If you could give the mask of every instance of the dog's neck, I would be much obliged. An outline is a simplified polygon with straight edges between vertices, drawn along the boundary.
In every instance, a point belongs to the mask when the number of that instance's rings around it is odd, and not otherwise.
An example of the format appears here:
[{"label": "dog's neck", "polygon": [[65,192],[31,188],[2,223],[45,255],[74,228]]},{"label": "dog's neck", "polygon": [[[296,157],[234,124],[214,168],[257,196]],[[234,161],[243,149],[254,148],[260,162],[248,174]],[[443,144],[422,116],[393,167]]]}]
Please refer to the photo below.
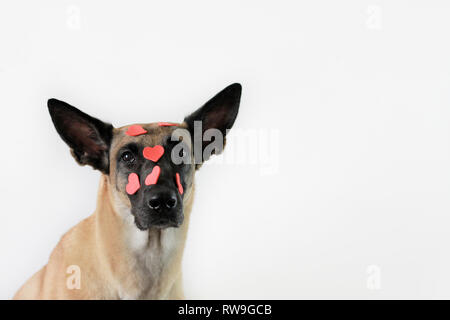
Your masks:
[{"label": "dog's neck", "polygon": [[129,208],[118,199],[115,189],[110,185],[108,176],[102,174],[98,193],[97,208],[95,213],[96,247],[101,260],[103,270],[107,270],[109,277],[116,280],[110,289],[122,299],[155,298],[166,298],[177,281],[181,281],[181,262],[188,228],[190,212],[192,208],[194,185],[184,196],[184,221],[181,227],[177,228],[139,230],[134,222],[134,218]]}]

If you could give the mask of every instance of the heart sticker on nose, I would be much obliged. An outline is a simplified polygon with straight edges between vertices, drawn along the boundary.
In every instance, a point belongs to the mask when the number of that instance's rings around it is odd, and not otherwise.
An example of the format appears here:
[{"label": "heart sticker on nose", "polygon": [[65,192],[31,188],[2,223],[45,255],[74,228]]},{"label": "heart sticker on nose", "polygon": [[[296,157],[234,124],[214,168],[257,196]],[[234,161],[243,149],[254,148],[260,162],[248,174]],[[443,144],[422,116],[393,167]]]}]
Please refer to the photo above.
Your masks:
[{"label": "heart sticker on nose", "polygon": [[146,177],[145,182],[146,186],[156,184],[160,175],[160,172],[161,170],[159,166],[155,166],[150,174]]},{"label": "heart sticker on nose", "polygon": [[138,136],[147,133],[147,132],[142,126],[138,125],[131,125],[125,133],[126,134],[130,136]]},{"label": "heart sticker on nose", "polygon": [[176,182],[178,189],[178,190],[180,194],[183,194],[184,190],[183,192],[183,186],[181,185],[181,181],[179,173],[176,173]]},{"label": "heart sticker on nose", "polygon": [[126,187],[126,192],[130,195],[132,195],[136,193],[140,188],[140,184],[138,175],[135,173],[131,173],[128,177],[128,183]]},{"label": "heart sticker on nose", "polygon": [[156,162],[161,158],[164,153],[164,149],[163,146],[159,145],[154,146],[156,147],[145,147],[143,151],[143,155],[145,158],[154,162]]}]

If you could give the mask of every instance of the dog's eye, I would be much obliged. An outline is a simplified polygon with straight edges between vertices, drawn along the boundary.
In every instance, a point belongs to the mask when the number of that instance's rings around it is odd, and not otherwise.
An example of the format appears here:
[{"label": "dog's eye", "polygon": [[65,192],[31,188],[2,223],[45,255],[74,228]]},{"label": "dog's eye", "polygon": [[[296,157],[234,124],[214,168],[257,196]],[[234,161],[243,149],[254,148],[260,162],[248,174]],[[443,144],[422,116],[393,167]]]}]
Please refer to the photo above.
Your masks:
[{"label": "dog's eye", "polygon": [[131,152],[127,151],[125,152],[121,155],[121,159],[126,162],[131,163],[133,163],[135,160],[135,158]]}]

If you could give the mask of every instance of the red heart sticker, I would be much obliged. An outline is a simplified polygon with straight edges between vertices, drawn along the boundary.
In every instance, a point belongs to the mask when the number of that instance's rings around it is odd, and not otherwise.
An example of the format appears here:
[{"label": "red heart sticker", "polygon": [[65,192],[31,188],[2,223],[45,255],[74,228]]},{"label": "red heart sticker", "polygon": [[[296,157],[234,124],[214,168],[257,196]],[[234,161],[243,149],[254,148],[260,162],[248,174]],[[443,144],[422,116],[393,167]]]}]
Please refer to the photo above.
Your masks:
[{"label": "red heart sticker", "polygon": [[147,133],[147,132],[142,126],[138,125],[131,125],[125,133],[126,134],[130,136],[138,136]]},{"label": "red heart sticker", "polygon": [[179,124],[167,122],[158,122],[158,126],[176,126]]},{"label": "red heart sticker", "polygon": [[151,185],[156,184],[160,175],[161,170],[159,166],[155,166],[150,174],[146,177],[145,181],[145,185]]},{"label": "red heart sticker", "polygon": [[126,187],[126,192],[130,195],[132,195],[136,193],[140,188],[140,184],[138,175],[135,173],[131,173],[128,177],[128,183]]},{"label": "red heart sticker", "polygon": [[184,190],[183,192],[183,186],[181,185],[181,181],[179,173],[176,173],[176,182],[178,189],[178,190],[180,194],[183,194]]},{"label": "red heart sticker", "polygon": [[145,147],[143,151],[143,155],[145,158],[154,162],[156,162],[161,158],[164,153],[164,149],[163,146],[159,145],[154,146],[156,147]]}]

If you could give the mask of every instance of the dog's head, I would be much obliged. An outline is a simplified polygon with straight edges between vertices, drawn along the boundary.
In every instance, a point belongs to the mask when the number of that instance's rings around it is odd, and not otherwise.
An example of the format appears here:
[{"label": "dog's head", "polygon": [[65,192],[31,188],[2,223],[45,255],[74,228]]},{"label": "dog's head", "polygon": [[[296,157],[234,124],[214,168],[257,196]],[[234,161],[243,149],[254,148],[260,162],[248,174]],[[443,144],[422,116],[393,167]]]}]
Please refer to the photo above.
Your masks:
[{"label": "dog's head", "polygon": [[241,93],[241,85],[233,84],[221,91],[195,112],[185,118],[182,123],[160,123],[137,124],[116,128],[86,114],[64,102],[54,99],[48,100],[48,107],[54,124],[58,133],[71,149],[71,153],[80,165],[89,165],[105,174],[115,199],[134,216],[135,225],[140,229],[176,227],[180,226],[184,219],[183,206],[185,198],[190,194],[193,184],[194,173],[211,154],[221,152],[225,142],[225,135],[232,126],[237,116]]}]

